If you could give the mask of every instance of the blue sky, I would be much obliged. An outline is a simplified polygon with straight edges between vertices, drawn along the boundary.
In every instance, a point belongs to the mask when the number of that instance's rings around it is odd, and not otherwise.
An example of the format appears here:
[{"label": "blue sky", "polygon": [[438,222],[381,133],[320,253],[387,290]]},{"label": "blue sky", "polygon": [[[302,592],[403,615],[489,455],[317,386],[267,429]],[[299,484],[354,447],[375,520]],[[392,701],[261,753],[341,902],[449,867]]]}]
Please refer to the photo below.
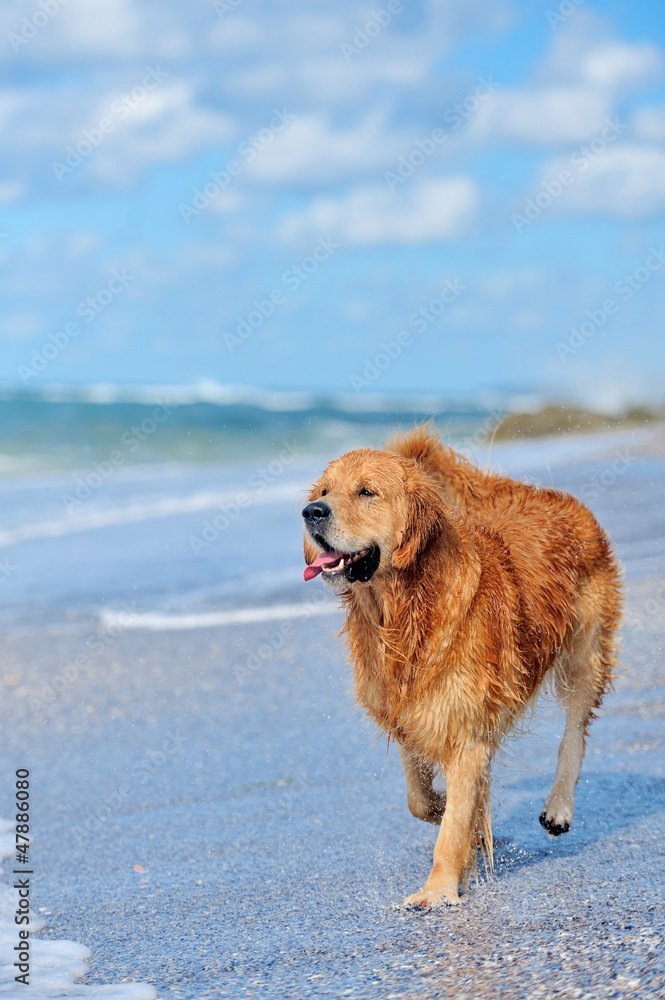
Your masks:
[{"label": "blue sky", "polygon": [[[52,383],[222,383],[346,392],[424,391],[471,397],[489,389],[549,392],[612,406],[641,398],[662,399],[665,353],[663,330],[665,269],[665,15],[661,3],[477,0],[379,0],[375,3],[290,0],[177,0],[7,0],[0,13],[0,141],[3,154],[0,172],[0,383],[41,389]],[[389,365],[373,364],[393,342],[402,346]]]}]

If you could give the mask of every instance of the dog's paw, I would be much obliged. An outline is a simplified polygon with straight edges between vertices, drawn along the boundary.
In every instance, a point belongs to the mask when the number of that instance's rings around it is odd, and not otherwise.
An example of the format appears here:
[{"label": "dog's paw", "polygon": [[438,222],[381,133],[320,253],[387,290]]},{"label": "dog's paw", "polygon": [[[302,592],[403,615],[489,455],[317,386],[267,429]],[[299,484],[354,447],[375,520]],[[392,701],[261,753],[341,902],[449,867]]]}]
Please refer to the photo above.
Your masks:
[{"label": "dog's paw", "polygon": [[446,806],[446,795],[433,790],[428,797],[413,796],[408,798],[408,804],[411,814],[416,818],[433,824],[440,825]]},{"label": "dog's paw", "polygon": [[447,905],[459,905],[461,901],[458,894],[450,892],[447,893],[442,890],[426,890],[424,889],[404,899],[403,906],[406,910],[425,911],[433,909],[441,908]]},{"label": "dog's paw", "polygon": [[574,797],[563,788],[555,783],[546,799],[543,810],[539,818],[539,822],[550,835],[556,837],[569,831],[574,811]]},{"label": "dog's paw", "polygon": [[565,814],[556,814],[552,811],[546,809],[540,814],[539,821],[548,834],[554,837],[557,837],[570,830],[570,818],[565,818]]},{"label": "dog's paw", "polygon": [[428,812],[421,818],[427,822],[440,825],[446,808],[446,797],[444,793],[433,791],[431,798],[430,796]]}]

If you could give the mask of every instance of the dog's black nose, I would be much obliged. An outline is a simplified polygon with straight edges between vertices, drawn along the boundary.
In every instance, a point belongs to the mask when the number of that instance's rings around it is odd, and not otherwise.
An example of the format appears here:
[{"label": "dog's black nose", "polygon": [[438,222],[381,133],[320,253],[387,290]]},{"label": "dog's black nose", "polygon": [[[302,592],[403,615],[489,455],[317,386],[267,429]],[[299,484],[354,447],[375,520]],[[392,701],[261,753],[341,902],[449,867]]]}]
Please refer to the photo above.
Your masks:
[{"label": "dog's black nose", "polygon": [[320,500],[308,503],[302,510],[302,515],[305,520],[311,524],[316,524],[330,517],[332,513],[331,509],[328,504]]}]

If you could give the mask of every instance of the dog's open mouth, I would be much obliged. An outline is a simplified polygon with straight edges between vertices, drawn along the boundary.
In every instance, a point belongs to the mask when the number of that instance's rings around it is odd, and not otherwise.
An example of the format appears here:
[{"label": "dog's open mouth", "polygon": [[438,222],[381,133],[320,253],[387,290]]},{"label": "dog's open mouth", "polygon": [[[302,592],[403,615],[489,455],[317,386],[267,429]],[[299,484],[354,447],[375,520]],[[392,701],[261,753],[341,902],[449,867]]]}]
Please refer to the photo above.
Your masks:
[{"label": "dog's open mouth", "polygon": [[[343,553],[337,550],[331,549],[326,546],[326,551],[316,558],[313,563],[307,566],[304,572],[305,581],[312,579],[321,573],[328,577],[339,577],[343,576],[350,582],[368,582],[378,567],[380,560],[380,550],[376,547],[372,546],[354,553]],[[317,544],[327,545],[322,539],[316,538]]]}]

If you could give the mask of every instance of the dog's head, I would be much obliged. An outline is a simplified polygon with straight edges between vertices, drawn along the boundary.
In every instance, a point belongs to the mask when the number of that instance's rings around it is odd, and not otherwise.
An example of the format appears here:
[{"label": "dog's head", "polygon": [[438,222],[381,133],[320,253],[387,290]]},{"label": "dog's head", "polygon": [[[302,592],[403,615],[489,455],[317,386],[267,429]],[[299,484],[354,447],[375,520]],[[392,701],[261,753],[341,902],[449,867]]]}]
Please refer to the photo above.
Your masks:
[{"label": "dog's head", "polygon": [[302,513],[305,523],[304,553],[308,566],[305,572],[305,580],[319,574],[339,592],[347,591],[355,585],[377,580],[396,570],[403,570],[415,563],[433,541],[441,535],[445,521],[445,505],[435,480],[417,462],[383,451],[363,449],[351,452],[332,462],[314,485]]}]

